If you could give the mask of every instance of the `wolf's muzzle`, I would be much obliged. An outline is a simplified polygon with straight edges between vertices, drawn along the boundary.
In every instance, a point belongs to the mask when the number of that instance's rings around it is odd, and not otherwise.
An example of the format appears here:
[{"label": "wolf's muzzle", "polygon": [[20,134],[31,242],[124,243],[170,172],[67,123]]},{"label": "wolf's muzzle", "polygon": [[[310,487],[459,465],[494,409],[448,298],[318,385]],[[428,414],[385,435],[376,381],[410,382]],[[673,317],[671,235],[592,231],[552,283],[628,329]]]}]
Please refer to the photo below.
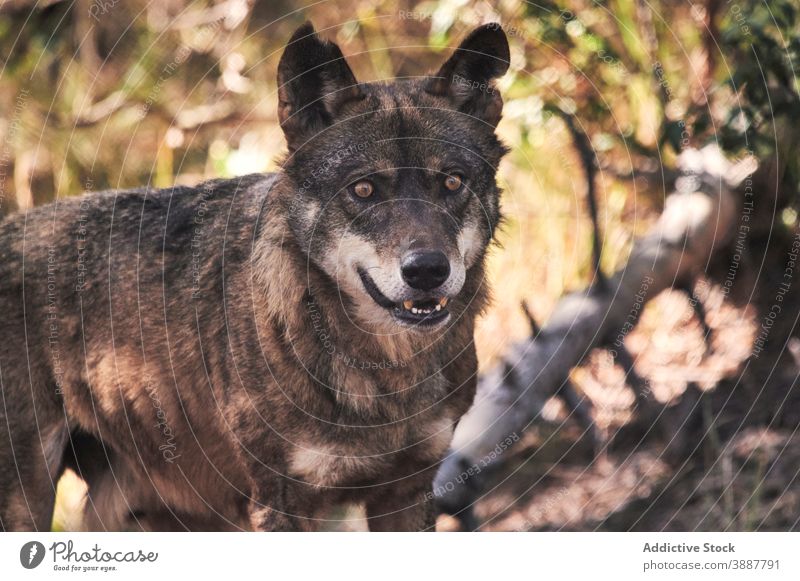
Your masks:
[{"label": "wolf's muzzle", "polygon": [[450,264],[446,255],[440,251],[413,251],[406,254],[401,261],[401,275],[405,282],[412,288],[419,290],[430,291],[442,285],[450,275]]},{"label": "wolf's muzzle", "polygon": [[437,297],[426,294],[421,298],[415,300],[410,298],[395,302],[385,296],[364,269],[358,268],[358,274],[366,291],[378,305],[389,310],[396,320],[417,327],[434,327],[446,321],[449,317],[448,305],[449,297],[443,296]]}]

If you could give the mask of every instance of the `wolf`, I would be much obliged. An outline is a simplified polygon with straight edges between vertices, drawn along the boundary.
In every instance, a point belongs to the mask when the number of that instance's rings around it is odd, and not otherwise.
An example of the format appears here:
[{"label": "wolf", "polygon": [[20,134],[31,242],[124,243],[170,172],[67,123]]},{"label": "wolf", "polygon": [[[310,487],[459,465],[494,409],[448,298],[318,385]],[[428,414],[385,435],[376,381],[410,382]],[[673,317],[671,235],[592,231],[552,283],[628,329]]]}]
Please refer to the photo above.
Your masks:
[{"label": "wolf", "polygon": [[386,82],[358,82],[337,45],[320,37],[308,22],[291,36],[278,66],[278,117],[289,148],[276,173],[212,180],[193,187],[149,188],[89,193],[7,217],[0,225],[0,386],[0,526],[4,530],[50,530],[58,478],[69,468],[87,483],[82,526],[89,530],[218,530],[311,531],[324,528],[333,507],[344,503],[364,506],[370,530],[414,531],[435,530],[431,482],[458,422],[475,395],[477,361],[473,337],[475,321],[490,300],[484,263],[501,216],[496,170],[506,149],[495,133],[503,101],[494,84],[509,68],[509,46],[501,26],[489,23],[472,31],[435,74]]}]

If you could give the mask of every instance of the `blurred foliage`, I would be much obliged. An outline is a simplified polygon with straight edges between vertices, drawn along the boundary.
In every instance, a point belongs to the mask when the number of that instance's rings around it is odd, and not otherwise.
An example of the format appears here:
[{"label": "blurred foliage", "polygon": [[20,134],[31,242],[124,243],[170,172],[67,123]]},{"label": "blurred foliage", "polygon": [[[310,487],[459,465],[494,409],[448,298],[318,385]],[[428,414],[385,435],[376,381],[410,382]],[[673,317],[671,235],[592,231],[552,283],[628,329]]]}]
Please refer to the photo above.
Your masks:
[{"label": "blurred foliage", "polygon": [[757,157],[764,159],[774,156],[781,160],[781,184],[787,189],[786,196],[791,204],[795,204],[800,183],[800,157],[796,154],[800,133],[795,120],[800,116],[800,85],[796,68],[800,62],[800,6],[795,2],[782,0],[763,4],[756,4],[746,18],[740,13],[729,13],[721,38],[726,58],[726,76],[723,80],[722,90],[736,98],[736,105],[720,112],[719,137],[724,148],[731,152],[754,152]]}]

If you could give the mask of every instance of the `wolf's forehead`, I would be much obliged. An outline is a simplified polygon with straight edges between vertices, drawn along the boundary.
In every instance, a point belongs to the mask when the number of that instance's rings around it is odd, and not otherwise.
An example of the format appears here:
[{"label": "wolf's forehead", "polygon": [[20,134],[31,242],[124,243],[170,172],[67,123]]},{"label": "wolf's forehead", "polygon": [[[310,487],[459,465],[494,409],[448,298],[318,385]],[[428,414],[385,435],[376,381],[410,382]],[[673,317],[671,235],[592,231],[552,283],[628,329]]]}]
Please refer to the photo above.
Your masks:
[{"label": "wolf's forehead", "polygon": [[435,101],[424,89],[422,83],[417,80],[401,80],[387,82],[373,83],[366,83],[362,85],[370,107],[386,111],[395,110],[403,110],[416,107],[427,107]]},{"label": "wolf's forehead", "polygon": [[420,83],[409,81],[398,81],[386,84],[373,85],[366,91],[367,96],[363,104],[364,121],[389,131],[393,135],[408,137],[422,137],[446,133],[456,121],[453,111],[445,107],[442,101],[427,94]]},{"label": "wolf's forehead", "polygon": [[396,97],[391,108],[373,109],[363,116],[359,124],[363,127],[358,131],[370,146],[362,148],[366,158],[405,155],[417,161],[433,155],[445,155],[448,151],[458,152],[460,140],[456,137],[460,132],[448,118],[452,116],[451,112],[437,109],[429,104],[422,106],[413,101]]},{"label": "wolf's forehead", "polygon": [[432,135],[421,135],[412,131],[399,131],[395,133],[384,131],[377,131],[373,139],[365,141],[367,145],[359,153],[348,160],[345,166],[368,167],[371,171],[386,172],[403,168],[439,168],[449,163],[456,164],[469,156],[459,144],[447,139]]},{"label": "wolf's forehead", "polygon": [[334,126],[324,154],[334,159],[341,173],[363,170],[380,171],[403,167],[430,168],[441,168],[444,164],[457,165],[475,157],[466,150],[474,140],[470,139],[469,129],[459,125],[459,115],[451,110],[442,108],[441,102],[427,94],[417,82],[400,82],[367,86],[365,99],[351,111],[347,118]]}]

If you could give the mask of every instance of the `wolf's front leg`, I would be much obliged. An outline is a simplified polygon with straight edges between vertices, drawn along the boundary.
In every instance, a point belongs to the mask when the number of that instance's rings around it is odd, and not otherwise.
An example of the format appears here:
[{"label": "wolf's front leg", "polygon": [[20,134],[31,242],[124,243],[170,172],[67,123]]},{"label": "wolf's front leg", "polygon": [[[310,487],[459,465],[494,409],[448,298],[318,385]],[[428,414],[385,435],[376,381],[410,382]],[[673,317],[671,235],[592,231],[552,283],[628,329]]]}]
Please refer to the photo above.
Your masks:
[{"label": "wolf's front leg", "polygon": [[282,532],[311,531],[315,530],[315,520],[304,511],[308,504],[307,499],[301,499],[296,488],[287,477],[274,474],[267,477],[260,477],[253,486],[248,509],[248,514],[252,530],[257,531],[278,531]]},{"label": "wolf's front leg", "polygon": [[296,516],[287,513],[282,507],[278,507],[268,498],[260,500],[251,499],[249,511],[249,516],[252,530],[262,532],[296,532],[305,530],[300,524]]},{"label": "wolf's front leg", "polygon": [[249,486],[249,493],[246,510],[251,529],[255,531],[307,531],[312,529],[315,521],[308,517],[309,499],[303,498],[297,482],[288,477],[286,463],[280,450],[268,444],[258,430],[240,430],[237,435],[242,446],[241,454]]},{"label": "wolf's front leg", "polygon": [[393,486],[388,486],[369,500],[366,505],[368,524],[370,531],[398,531],[402,532],[435,531],[435,513],[432,490],[432,475],[421,476],[415,477],[413,482],[400,482]]}]

